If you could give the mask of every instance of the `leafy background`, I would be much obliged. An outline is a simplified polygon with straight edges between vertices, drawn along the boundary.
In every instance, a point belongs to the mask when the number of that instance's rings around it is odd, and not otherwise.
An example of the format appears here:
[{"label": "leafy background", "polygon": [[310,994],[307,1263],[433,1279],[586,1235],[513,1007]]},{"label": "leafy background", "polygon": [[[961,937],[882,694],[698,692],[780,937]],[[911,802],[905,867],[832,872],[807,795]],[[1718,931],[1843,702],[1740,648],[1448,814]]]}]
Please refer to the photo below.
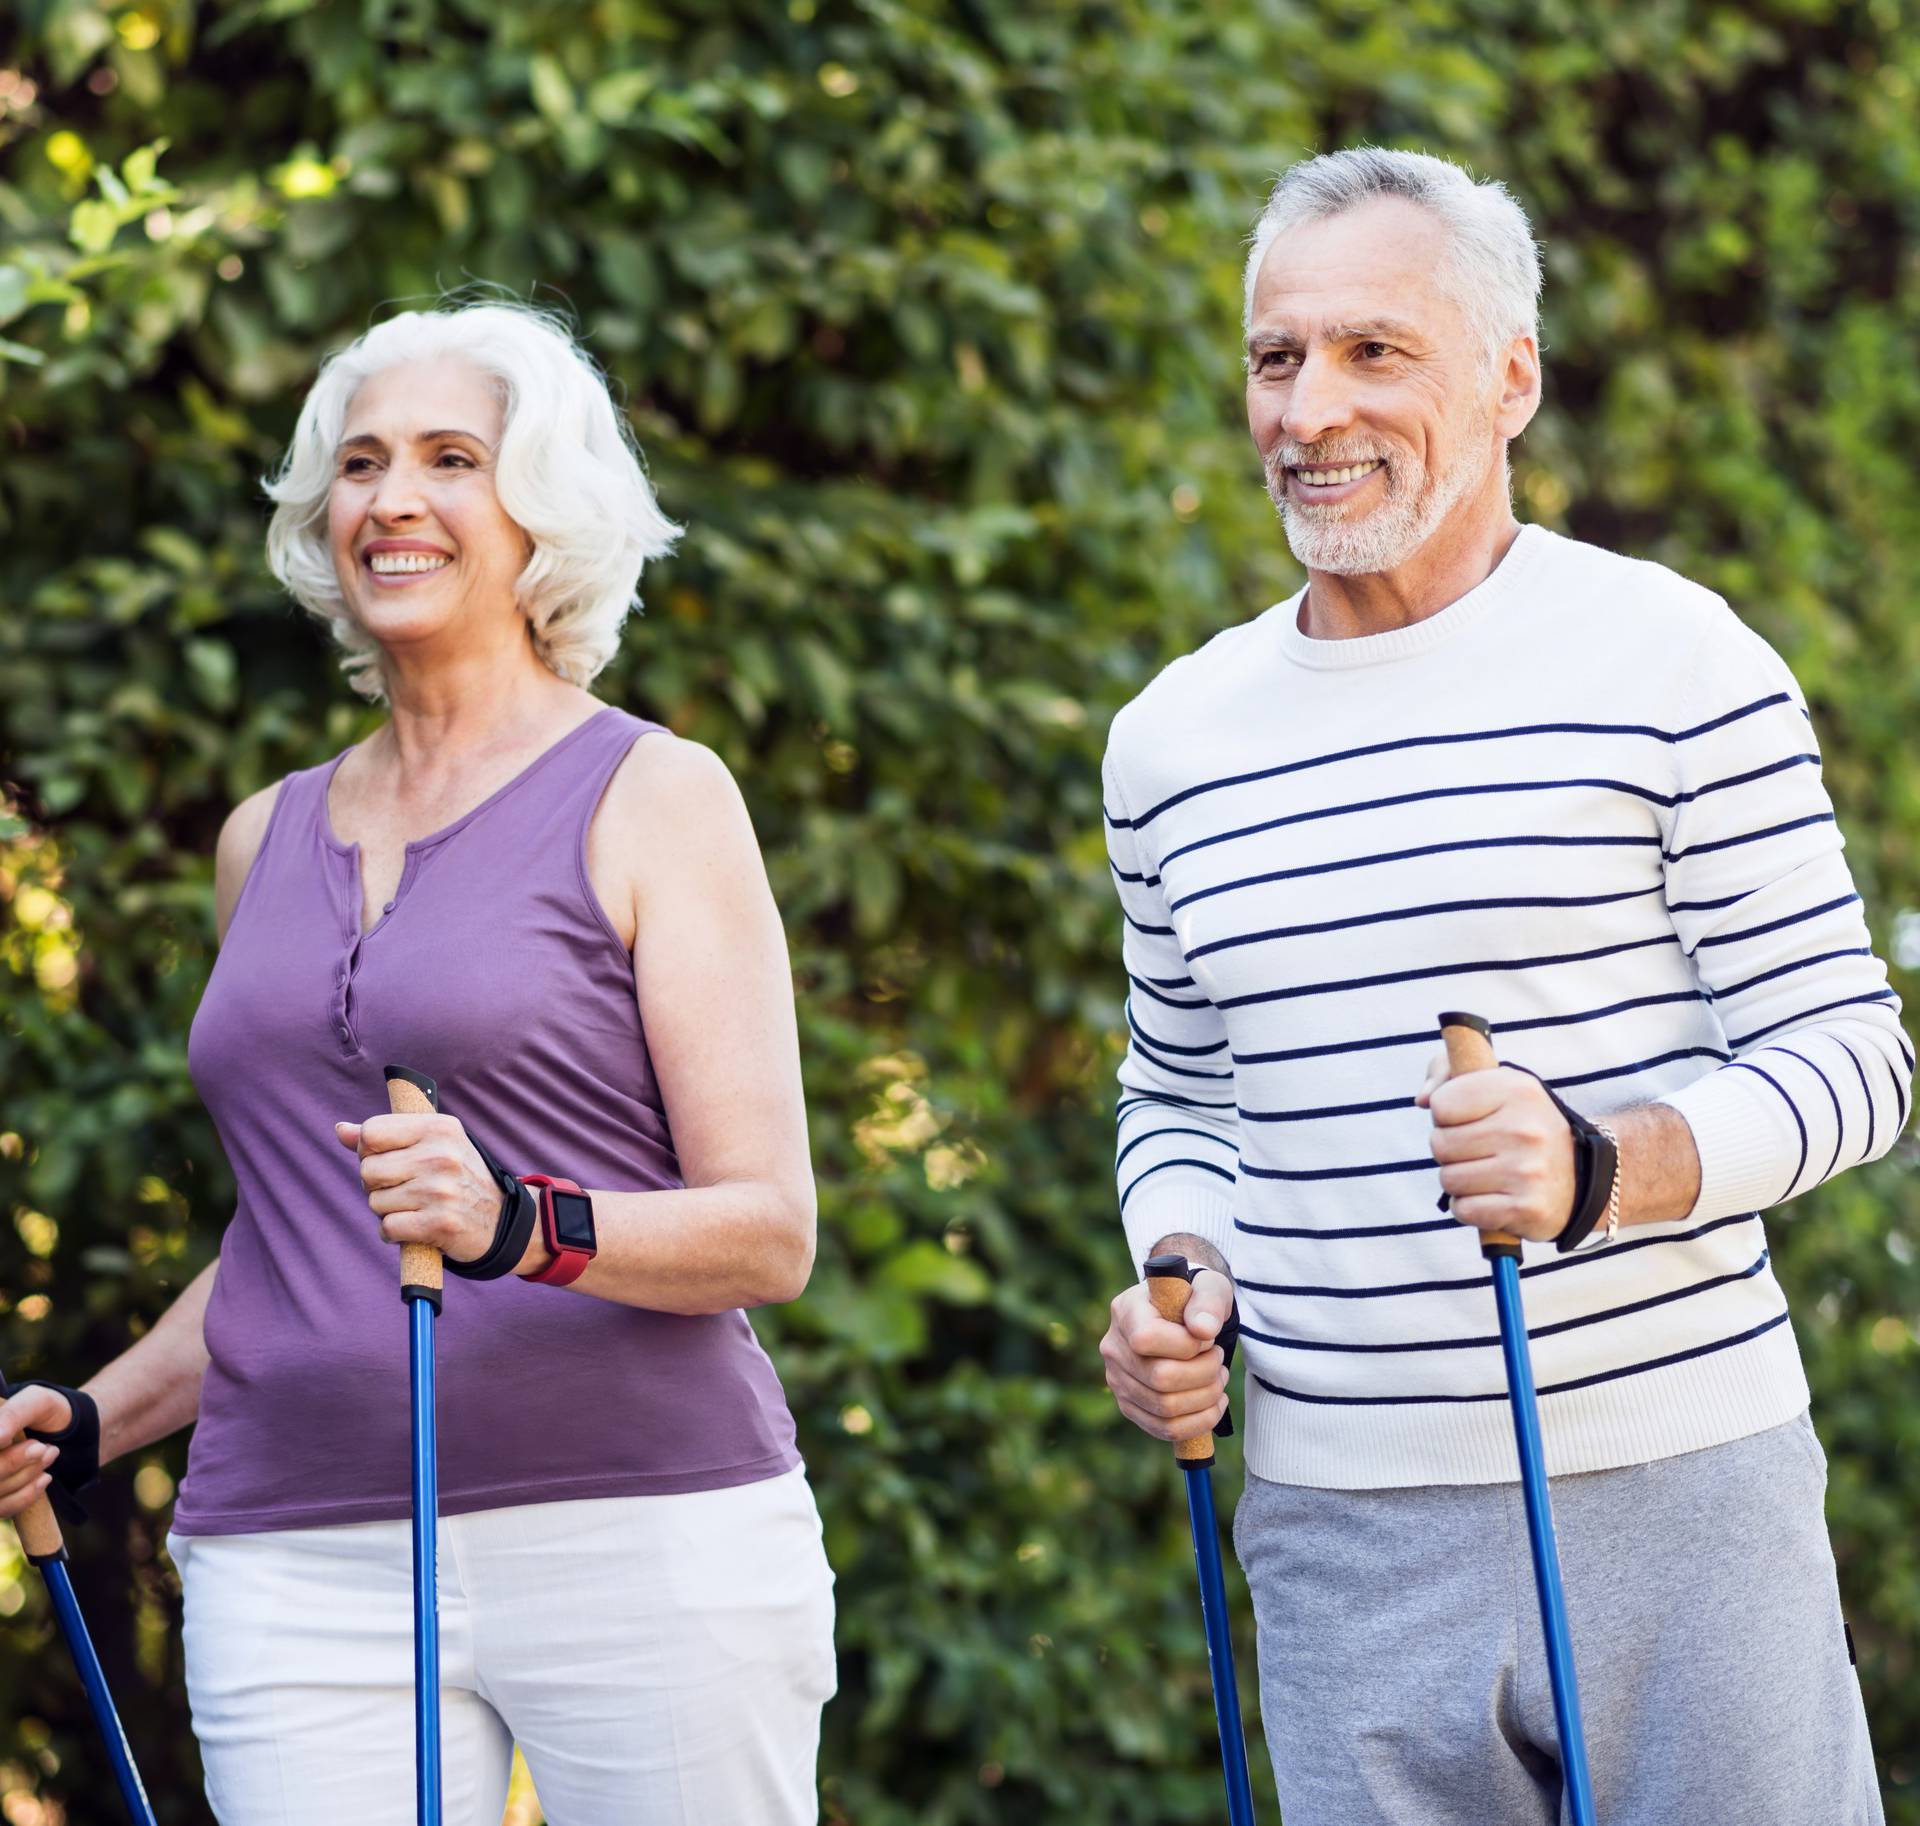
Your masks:
[{"label": "leafy background", "polygon": [[[264,574],[260,490],[318,359],[384,311],[476,278],[570,309],[621,386],[668,511],[691,527],[602,691],[718,748],[748,791],[795,947],[823,1213],[820,1266],[802,1303],[760,1318],[795,1405],[841,1581],[841,1684],[821,1757],[827,1818],[864,1826],[1216,1819],[1209,1698],[1176,1477],[1109,1409],[1093,1348],[1126,1266],[1107,1175],[1120,972],[1099,836],[1097,761],[1108,716],[1168,658],[1295,583],[1238,417],[1237,248],[1273,170],[1304,151],[1373,139],[1455,154],[1515,185],[1548,243],[1548,406],[1516,454],[1524,516],[1675,565],[1725,592],[1795,666],[1813,701],[1856,873],[1884,951],[1920,963],[1916,727],[1920,580],[1920,38],[1910,0],[1655,0],[1615,9],[1548,0],[163,0],[15,0],[0,38],[0,1201],[0,1354],[11,1369],[80,1376],[140,1332],[217,1247],[231,1181],[185,1073],[184,1036],[211,959],[211,851],[227,806],[367,729],[315,634]],[[1920,1410],[1913,1389],[1920,1215],[1907,1146],[1773,1220],[1833,1462],[1830,1512],[1894,1821],[1920,1823]],[[175,1584],[161,1545],[183,1441],[107,1478],[75,1570],[165,1822],[205,1821],[182,1690]],[[35,1579],[0,1561],[0,1818],[19,1826],[117,1818]]]}]

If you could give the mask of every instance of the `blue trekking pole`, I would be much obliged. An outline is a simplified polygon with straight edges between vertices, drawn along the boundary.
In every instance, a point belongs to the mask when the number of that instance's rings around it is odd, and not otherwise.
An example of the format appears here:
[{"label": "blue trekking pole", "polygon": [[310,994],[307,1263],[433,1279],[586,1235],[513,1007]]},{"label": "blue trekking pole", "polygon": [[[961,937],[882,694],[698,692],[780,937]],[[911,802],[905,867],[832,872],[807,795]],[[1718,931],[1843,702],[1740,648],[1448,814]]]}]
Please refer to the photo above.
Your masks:
[{"label": "blue trekking pole", "polygon": [[[1210,1432],[1175,1444],[1175,1454],[1185,1481],[1225,1783],[1229,1826],[1253,1826],[1254,1816],[1232,1649],[1218,1529],[1210,1478],[1215,1456]],[[1163,1318],[1179,1324],[1191,1293],[1188,1262],[1183,1255],[1150,1257],[1143,1266],[1146,1283],[1155,1311]]]},{"label": "blue trekking pole", "polygon": [[[416,1801],[418,1826],[441,1826],[441,1746],[439,1640],[437,1609],[437,1459],[434,1339],[435,1323],[441,1307],[444,1269],[441,1253],[430,1245],[409,1243],[401,1246],[401,1292],[409,1310],[412,1455],[411,1461],[415,1704]],[[391,1063],[385,1070],[391,1113],[428,1114],[437,1110],[437,1089],[432,1079]]]},{"label": "blue trekking pole", "polygon": [[[1571,1826],[1595,1826],[1595,1814],[1571,1642],[1552,1516],[1528,1341],[1519,1285],[1520,1238],[1488,1231],[1481,1238],[1482,1255],[1491,1264],[1539,1606]],[[1451,1075],[1497,1068],[1488,1022],[1472,1013],[1448,1012],[1439,1017]]]},{"label": "blue trekking pole", "polygon": [[[137,1826],[155,1826],[154,1815],[140,1779],[101,1666],[93,1646],[71,1582],[62,1532],[45,1493],[14,1520],[25,1556],[43,1574],[59,1626],[77,1670],[129,1818]],[[9,1395],[4,1377],[0,1375],[0,1402]]]}]

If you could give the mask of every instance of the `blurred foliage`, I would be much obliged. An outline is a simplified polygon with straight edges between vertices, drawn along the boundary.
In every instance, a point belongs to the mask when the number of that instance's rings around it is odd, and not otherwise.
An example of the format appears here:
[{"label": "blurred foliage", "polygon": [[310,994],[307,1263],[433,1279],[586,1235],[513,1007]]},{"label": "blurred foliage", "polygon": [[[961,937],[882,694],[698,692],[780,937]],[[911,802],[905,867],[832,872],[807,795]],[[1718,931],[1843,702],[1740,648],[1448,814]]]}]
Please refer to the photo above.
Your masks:
[{"label": "blurred foliage", "polygon": [[[1176,1475],[1110,1411],[1093,1349],[1126,1266],[1108,1172],[1120,977],[1095,766],[1109,714],[1172,656],[1295,582],[1238,417],[1238,248],[1273,169],[1308,150],[1371,139],[1460,155],[1517,187],[1547,242],[1548,406],[1515,455],[1526,516],[1664,561],[1724,591],[1791,661],[1812,696],[1857,878],[1881,936],[1920,893],[1920,780],[1906,749],[1920,709],[1920,118],[1913,0],[1665,0],[1601,9],[1565,0],[753,0],[15,0],[0,48],[0,604],[0,1351],[10,1369],[81,1376],[139,1333],[218,1246],[231,1180],[185,1072],[186,1028],[210,964],[212,839],[234,800],[371,726],[262,566],[260,490],[318,360],[380,312],[475,278],[570,308],[620,384],[669,513],[692,528],[601,692],[718,748],[748,791],[795,947],[824,1222],[808,1297],[758,1321],[786,1376],[840,1576],[842,1693],[826,1715],[826,1816],[860,1826],[1216,1819],[1211,1706]],[[1831,1514],[1894,1822],[1920,1823],[1920,1405],[1913,1402],[1920,1215],[1906,1147],[1773,1220],[1833,1462]],[[107,1478],[75,1568],[166,1823],[202,1822],[163,1525],[184,1441]],[[115,1817],[37,1587],[0,1563],[0,1816],[17,1826]]]}]

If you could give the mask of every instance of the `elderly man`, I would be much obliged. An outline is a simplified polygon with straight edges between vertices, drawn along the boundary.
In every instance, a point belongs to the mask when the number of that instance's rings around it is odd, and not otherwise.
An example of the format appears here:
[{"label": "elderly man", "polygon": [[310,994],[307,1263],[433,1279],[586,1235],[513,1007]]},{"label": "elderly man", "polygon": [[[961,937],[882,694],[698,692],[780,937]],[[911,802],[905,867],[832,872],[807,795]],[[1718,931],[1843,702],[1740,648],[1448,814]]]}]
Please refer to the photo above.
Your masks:
[{"label": "elderly man", "polygon": [[[1760,1212],[1890,1148],[1906,1119],[1913,1058],[1850,880],[1803,699],[1787,667],[1717,597],[1671,572],[1515,522],[1505,452],[1539,405],[1538,258],[1525,215],[1504,189],[1422,155],[1359,149],[1308,160],[1280,177],[1257,229],[1247,275],[1248,422],[1306,588],[1169,667],[1112,725],[1105,806],[1132,992],[1119,1114],[1119,1200],[1134,1261],[1169,1250],[1203,1261],[1184,1325],[1158,1320],[1141,1286],[1118,1295],[1102,1355],[1121,1411],[1158,1438],[1191,1437],[1224,1414],[1227,1373],[1215,1340],[1237,1299],[1247,1371],[1244,1491],[1235,1536],[1259,1618],[1261,1695],[1287,1826],[1549,1826],[1560,1819],[1560,1772],[1488,1277],[1475,1231],[1517,1232],[1598,1808],[1608,1826],[1854,1826],[1883,1819],[1823,1515],[1824,1461]],[[1446,1081],[1434,1017],[1457,1006],[1489,1017],[1503,1067]],[[1597,1192],[1579,1182],[1575,1128],[1608,1130],[1617,1161]]]}]

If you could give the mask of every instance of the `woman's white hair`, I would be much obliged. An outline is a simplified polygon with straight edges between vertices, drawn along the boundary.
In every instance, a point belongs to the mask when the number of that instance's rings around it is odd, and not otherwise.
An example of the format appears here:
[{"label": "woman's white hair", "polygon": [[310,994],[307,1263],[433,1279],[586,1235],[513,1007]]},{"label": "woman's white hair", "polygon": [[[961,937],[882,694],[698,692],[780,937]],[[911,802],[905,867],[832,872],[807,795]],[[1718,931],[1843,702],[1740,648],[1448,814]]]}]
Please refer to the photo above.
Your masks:
[{"label": "woman's white hair", "polygon": [[352,398],[365,379],[398,365],[450,357],[468,361],[495,385],[504,407],[504,425],[495,461],[496,490],[504,511],[526,533],[533,551],[515,586],[538,656],[555,674],[585,687],[612,658],[646,561],[669,552],[680,529],[661,513],[625,419],[612,402],[604,377],[558,315],[518,303],[453,299],[434,309],[403,313],[376,325],[324,363],[303,405],[289,451],[264,488],[276,504],[266,543],[273,574],[306,609],[325,622],[344,655],[342,668],[355,691],[377,701],[385,695],[376,646],[347,612],[329,544],[326,519],[336,453]]},{"label": "woman's white hair", "polygon": [[1449,248],[1439,280],[1460,307],[1489,361],[1499,359],[1516,336],[1538,336],[1538,308],[1542,279],[1539,253],[1525,209],[1498,179],[1476,180],[1467,170],[1447,160],[1416,152],[1362,146],[1305,159],[1281,173],[1253,230],[1245,274],[1245,316],[1250,324],[1256,279],[1275,237],[1292,227],[1332,217],[1376,198],[1397,197],[1432,212],[1447,228]]}]

